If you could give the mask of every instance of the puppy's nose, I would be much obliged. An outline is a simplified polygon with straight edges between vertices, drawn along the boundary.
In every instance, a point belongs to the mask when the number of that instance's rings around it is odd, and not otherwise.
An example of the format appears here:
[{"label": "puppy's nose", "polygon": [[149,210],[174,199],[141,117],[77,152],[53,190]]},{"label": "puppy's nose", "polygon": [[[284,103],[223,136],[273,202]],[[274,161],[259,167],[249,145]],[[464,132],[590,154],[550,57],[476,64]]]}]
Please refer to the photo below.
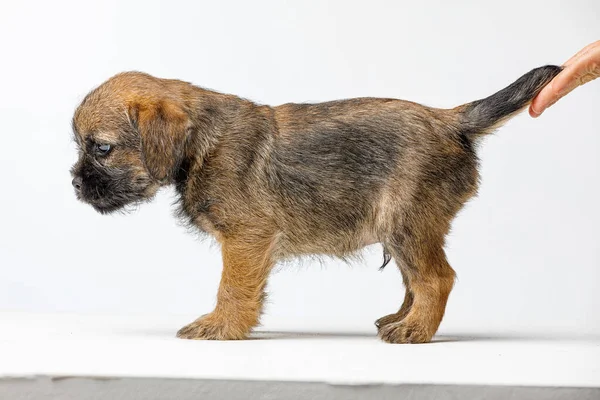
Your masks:
[{"label": "puppy's nose", "polygon": [[76,177],[72,180],[72,184],[74,188],[78,191],[81,190],[82,182],[82,178],[80,177]]}]

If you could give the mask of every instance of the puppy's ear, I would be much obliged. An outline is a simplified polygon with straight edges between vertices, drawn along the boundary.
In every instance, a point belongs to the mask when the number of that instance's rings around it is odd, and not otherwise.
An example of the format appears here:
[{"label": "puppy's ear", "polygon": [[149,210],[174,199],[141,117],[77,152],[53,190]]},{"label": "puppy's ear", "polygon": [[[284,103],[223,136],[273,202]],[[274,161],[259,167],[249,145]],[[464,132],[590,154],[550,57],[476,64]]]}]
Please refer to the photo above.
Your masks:
[{"label": "puppy's ear", "polygon": [[184,152],[184,147],[188,136],[189,118],[185,111],[173,102],[165,100],[151,103],[139,102],[130,106],[129,113],[132,123],[139,133],[141,142],[143,160],[147,169],[154,178],[160,181],[164,181],[172,176],[182,160]]}]

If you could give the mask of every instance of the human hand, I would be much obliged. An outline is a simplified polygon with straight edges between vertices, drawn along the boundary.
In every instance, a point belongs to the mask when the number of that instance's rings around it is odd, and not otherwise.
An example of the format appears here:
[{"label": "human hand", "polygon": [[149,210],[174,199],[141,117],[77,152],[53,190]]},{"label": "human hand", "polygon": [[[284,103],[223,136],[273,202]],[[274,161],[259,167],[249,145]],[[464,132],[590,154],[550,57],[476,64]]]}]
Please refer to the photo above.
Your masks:
[{"label": "human hand", "polygon": [[533,99],[529,109],[529,114],[535,118],[542,114],[544,110],[577,87],[600,77],[600,40],[587,46],[563,64],[564,69]]}]

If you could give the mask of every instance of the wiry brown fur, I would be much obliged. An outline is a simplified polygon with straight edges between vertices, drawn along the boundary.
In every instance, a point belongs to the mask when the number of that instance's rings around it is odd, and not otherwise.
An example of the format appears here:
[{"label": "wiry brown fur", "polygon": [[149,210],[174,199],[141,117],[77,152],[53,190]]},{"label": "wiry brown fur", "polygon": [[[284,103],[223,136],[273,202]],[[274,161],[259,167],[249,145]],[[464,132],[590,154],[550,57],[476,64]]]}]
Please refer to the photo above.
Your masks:
[{"label": "wiry brown fur", "polygon": [[[180,197],[181,215],[191,224],[214,236],[222,247],[223,271],[216,309],[178,331],[178,337],[194,339],[243,339],[259,321],[269,272],[278,261],[302,255],[349,256],[370,243],[380,243],[400,268],[406,288],[405,300],[399,311],[376,321],[381,339],[394,343],[418,343],[430,341],[440,324],[455,275],[444,254],[444,240],[454,216],[477,190],[478,176],[474,140],[497,123],[519,111],[560,70],[556,66],[536,69],[503,91],[488,98],[450,110],[435,109],[402,100],[365,98],[314,104],[286,104],[276,107],[259,105],[237,97],[205,90],[181,81],[160,79],[138,72],[118,74],[90,93],[78,108],[72,123],[80,149],[80,159],[73,168],[78,196],[101,212],[120,210],[128,204],[150,199],[161,186],[174,184]],[[112,146],[105,155],[97,151],[100,144]]]}]

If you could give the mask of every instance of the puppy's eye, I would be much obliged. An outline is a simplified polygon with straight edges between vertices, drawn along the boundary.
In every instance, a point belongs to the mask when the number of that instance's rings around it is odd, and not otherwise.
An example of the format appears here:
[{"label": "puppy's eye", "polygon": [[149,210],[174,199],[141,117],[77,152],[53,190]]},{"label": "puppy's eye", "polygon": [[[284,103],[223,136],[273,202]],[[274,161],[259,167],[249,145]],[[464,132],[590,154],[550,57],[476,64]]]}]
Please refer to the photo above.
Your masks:
[{"label": "puppy's eye", "polygon": [[102,155],[107,155],[111,149],[111,145],[107,144],[96,144],[96,150],[97,154]]}]

